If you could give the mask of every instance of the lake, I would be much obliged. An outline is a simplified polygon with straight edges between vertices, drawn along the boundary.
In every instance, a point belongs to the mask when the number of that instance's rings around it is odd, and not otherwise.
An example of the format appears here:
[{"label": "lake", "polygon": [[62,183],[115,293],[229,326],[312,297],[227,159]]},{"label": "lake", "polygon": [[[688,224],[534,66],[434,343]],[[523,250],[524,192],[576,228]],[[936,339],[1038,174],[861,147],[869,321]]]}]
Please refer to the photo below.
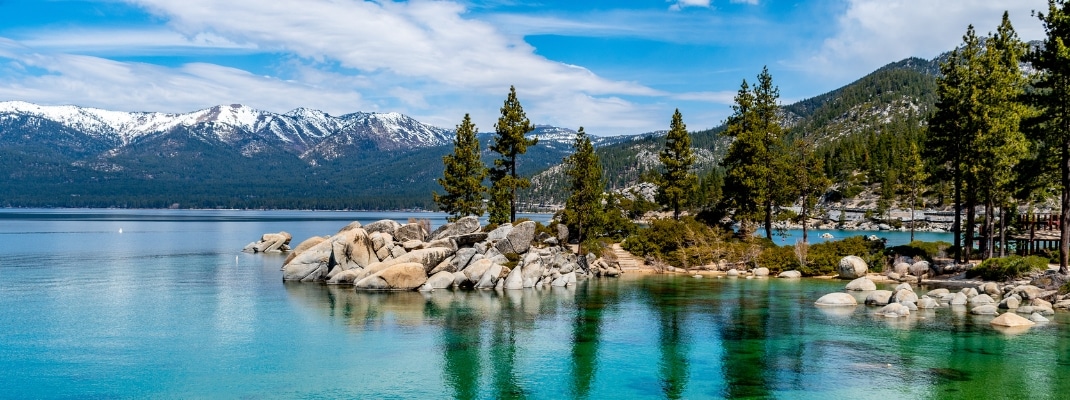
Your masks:
[{"label": "lake", "polygon": [[894,321],[872,316],[873,308],[819,309],[812,303],[823,294],[842,289],[844,282],[806,279],[800,281],[693,278],[682,276],[629,274],[619,279],[590,280],[568,289],[508,291],[438,291],[431,293],[357,293],[343,287],[281,282],[282,255],[241,254],[240,249],[266,232],[289,231],[298,242],[312,235],[331,234],[349,222],[416,217],[442,221],[442,214],[273,211],[55,210],[0,210],[0,398],[803,398],[1065,398],[1070,389],[1070,317],[1062,311],[1049,322],[1014,336],[989,327],[987,317],[969,316],[964,309],[941,308]]}]

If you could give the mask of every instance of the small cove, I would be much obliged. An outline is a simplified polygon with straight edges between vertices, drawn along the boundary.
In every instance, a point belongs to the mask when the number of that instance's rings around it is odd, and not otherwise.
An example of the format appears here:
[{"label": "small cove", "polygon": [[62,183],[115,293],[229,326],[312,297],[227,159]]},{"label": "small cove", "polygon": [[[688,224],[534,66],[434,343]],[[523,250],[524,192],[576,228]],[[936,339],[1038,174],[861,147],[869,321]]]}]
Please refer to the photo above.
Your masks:
[{"label": "small cove", "polygon": [[343,287],[281,282],[281,256],[239,253],[242,246],[267,232],[289,231],[296,240],[334,232],[352,220],[432,218],[435,214],[266,211],[58,210],[0,210],[0,336],[0,397],[65,398],[315,397],[500,398],[883,398],[898,395],[914,398],[1057,398],[1070,388],[1062,377],[1070,376],[1070,319],[1065,312],[1021,335],[1008,336],[989,327],[987,319],[946,308],[894,320],[871,316],[872,307],[830,310],[812,306],[821,294],[841,290],[845,282],[805,279],[801,281],[693,278],[667,275],[636,275],[588,281],[570,289],[509,291],[437,291],[433,293],[358,293]]}]

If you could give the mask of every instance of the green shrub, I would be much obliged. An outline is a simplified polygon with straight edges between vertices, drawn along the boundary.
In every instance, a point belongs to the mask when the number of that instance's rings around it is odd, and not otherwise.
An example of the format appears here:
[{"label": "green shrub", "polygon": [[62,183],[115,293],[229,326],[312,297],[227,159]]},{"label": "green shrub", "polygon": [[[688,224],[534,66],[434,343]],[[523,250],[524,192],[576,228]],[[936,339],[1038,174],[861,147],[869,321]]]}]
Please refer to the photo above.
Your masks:
[{"label": "green shrub", "polygon": [[510,252],[503,255],[508,261],[502,265],[511,269],[516,267],[518,265],[521,258],[517,253]]},{"label": "green shrub", "polygon": [[931,262],[937,257],[942,257],[946,256],[948,250],[952,247],[950,243],[942,241],[931,242],[917,241],[913,241],[906,245],[895,246],[888,249],[887,252],[889,256],[896,257],[921,258]]},{"label": "green shrub", "polygon": [[814,244],[809,247],[806,267],[799,270],[805,275],[830,275],[836,272],[839,262],[844,256],[853,255],[860,257],[868,264],[871,271],[878,272],[883,271],[884,259],[883,254],[884,246],[883,241],[871,241],[862,236],[855,236],[836,241]]},{"label": "green shrub", "polygon": [[1002,281],[1019,278],[1036,271],[1043,271],[1047,269],[1048,260],[1042,257],[1036,256],[1021,257],[1016,255],[1006,257],[986,259],[981,265],[966,271],[967,278],[979,277],[984,280],[989,281]]},{"label": "green shrub", "polygon": [[610,238],[589,238],[582,243],[582,250],[589,254],[593,254],[597,257],[602,257],[606,249],[615,242]]},{"label": "green shrub", "polygon": [[806,266],[801,266],[795,252],[795,246],[774,246],[763,249],[758,258],[758,265],[769,269],[773,273],[777,273],[788,270],[797,269],[801,271]]}]

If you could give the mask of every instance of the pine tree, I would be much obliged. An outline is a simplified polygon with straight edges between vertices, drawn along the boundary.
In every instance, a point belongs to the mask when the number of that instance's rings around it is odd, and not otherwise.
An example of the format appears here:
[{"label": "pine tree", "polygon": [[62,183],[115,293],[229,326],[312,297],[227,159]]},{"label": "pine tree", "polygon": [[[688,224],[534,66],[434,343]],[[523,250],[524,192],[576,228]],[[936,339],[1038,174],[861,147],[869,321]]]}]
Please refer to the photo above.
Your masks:
[{"label": "pine tree", "polygon": [[815,155],[813,142],[803,139],[797,139],[794,144],[792,183],[791,187],[795,189],[795,195],[800,205],[800,218],[802,225],[802,242],[808,242],[808,219],[813,216],[814,209],[821,197],[831,185],[831,180],[827,178],[822,167],[824,161]]},{"label": "pine tree", "polygon": [[[953,227],[957,261],[969,260],[972,241],[974,195],[967,189],[975,187],[969,163],[975,142],[976,122],[971,118],[977,108],[975,101],[977,97],[974,71],[980,51],[980,41],[971,25],[963,39],[963,45],[952,52],[948,59],[940,65],[941,75],[937,79],[937,97],[936,110],[929,120],[929,130],[926,157],[936,162],[941,178],[952,182],[955,213]],[[967,214],[965,244],[963,235],[962,212],[965,207]]]},{"label": "pine tree", "polygon": [[[510,92],[501,109],[501,116],[495,125],[496,135],[490,149],[501,156],[494,161],[494,171],[490,174],[492,183],[491,194],[491,223],[511,222],[516,220],[516,190],[530,187],[530,180],[517,176],[517,156],[526,153],[528,146],[533,146],[537,144],[537,139],[528,139],[525,135],[534,129],[526,115],[516,95],[515,87],[511,86]],[[508,210],[507,218],[501,210]]]},{"label": "pine tree", "polygon": [[487,174],[487,170],[480,157],[479,141],[476,136],[478,130],[471,120],[469,114],[465,114],[462,124],[457,125],[453,154],[443,156],[444,170],[443,177],[436,181],[444,188],[445,194],[441,196],[437,193],[433,193],[434,200],[444,212],[450,215],[448,221],[455,221],[462,217],[471,215],[481,216],[483,212],[483,194],[485,189],[482,183]]},{"label": "pine tree", "polygon": [[983,258],[992,258],[995,242],[995,208],[1007,203],[1013,188],[1009,187],[1014,182],[1013,169],[1027,154],[1027,141],[1020,129],[1020,121],[1027,111],[1020,101],[1026,82],[1019,65],[1028,47],[1019,39],[1010,22],[1009,15],[1005,12],[996,33],[989,36],[985,43],[986,48],[980,57],[977,83],[980,97],[977,119],[978,133],[973,162],[976,170],[977,190],[984,204],[985,214],[982,242]]},{"label": "pine tree", "polygon": [[664,167],[658,183],[658,195],[659,201],[673,211],[673,218],[678,220],[682,210],[687,204],[697,180],[695,174],[691,171],[691,167],[695,160],[691,147],[691,139],[682,120],[682,116],[677,108],[673,115],[667,135],[664,149],[659,154],[659,158]]},{"label": "pine tree", "polygon": [[911,214],[910,235],[910,241],[913,242],[915,237],[915,226],[917,222],[914,216],[916,207],[924,205],[921,202],[921,196],[924,191],[924,183],[928,178],[924,163],[917,145],[915,142],[911,142],[908,153],[904,157],[907,164],[904,173],[900,175],[900,185]]},{"label": "pine tree", "polygon": [[758,85],[751,89],[744,80],[732,106],[734,114],[729,117],[724,135],[734,138],[722,163],[726,171],[724,193],[725,203],[734,213],[734,218],[741,223],[743,233],[749,235],[754,222],[763,220],[767,238],[772,239],[772,222],[781,205],[794,201],[791,186],[786,179],[791,175],[785,155],[783,132],[780,126],[778,99],[779,91],[772,83],[772,78],[766,67],[758,77]]},{"label": "pine tree", "polygon": [[590,140],[581,126],[576,135],[573,154],[565,159],[569,183],[570,195],[566,202],[562,221],[573,231],[577,232],[577,237],[581,246],[587,238],[596,236],[599,232],[602,218],[602,198],[604,187],[601,165]]},{"label": "pine tree", "polygon": [[1041,115],[1032,121],[1033,129],[1037,132],[1035,139],[1050,147],[1058,156],[1059,181],[1061,188],[1061,202],[1060,273],[1065,274],[1070,273],[1068,266],[1070,259],[1070,0],[1049,0],[1048,13],[1036,13],[1045,28],[1046,35],[1043,45],[1030,53],[1027,59],[1038,72],[1037,78],[1033,84],[1035,91],[1032,102]]}]

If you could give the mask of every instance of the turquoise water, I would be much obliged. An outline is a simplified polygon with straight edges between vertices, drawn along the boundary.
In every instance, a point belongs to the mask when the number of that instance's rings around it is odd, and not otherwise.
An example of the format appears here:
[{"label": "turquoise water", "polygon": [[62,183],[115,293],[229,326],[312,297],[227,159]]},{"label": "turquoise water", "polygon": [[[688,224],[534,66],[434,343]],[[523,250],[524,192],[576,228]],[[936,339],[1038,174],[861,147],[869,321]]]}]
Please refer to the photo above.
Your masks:
[{"label": "turquoise water", "polygon": [[1070,318],[1062,312],[1049,323],[1015,335],[1000,332],[962,310],[942,309],[895,321],[872,316],[866,306],[837,310],[819,309],[811,304],[823,294],[841,289],[843,282],[723,279],[654,275],[590,281],[566,290],[493,292],[357,293],[340,287],[281,283],[281,256],[242,254],[239,249],[265,232],[288,230],[299,240],[314,234],[330,234],[353,219],[369,222],[386,216],[378,213],[261,212],[226,211],[0,210],[0,398],[806,398],[1065,398],[1070,391]]},{"label": "turquoise water", "polygon": [[[855,236],[875,236],[886,240],[886,246],[894,246],[908,244],[910,240],[910,231],[856,231],[834,230],[822,230],[809,230],[807,236],[808,242],[812,244],[838,240]],[[802,239],[802,229],[792,229],[773,234],[773,239],[776,244],[780,245],[793,244]],[[940,241],[953,243],[953,234],[942,232],[919,232],[914,233],[914,240],[931,242]],[[832,234],[833,238],[821,238],[824,233]],[[755,234],[764,237],[764,228]]]}]

